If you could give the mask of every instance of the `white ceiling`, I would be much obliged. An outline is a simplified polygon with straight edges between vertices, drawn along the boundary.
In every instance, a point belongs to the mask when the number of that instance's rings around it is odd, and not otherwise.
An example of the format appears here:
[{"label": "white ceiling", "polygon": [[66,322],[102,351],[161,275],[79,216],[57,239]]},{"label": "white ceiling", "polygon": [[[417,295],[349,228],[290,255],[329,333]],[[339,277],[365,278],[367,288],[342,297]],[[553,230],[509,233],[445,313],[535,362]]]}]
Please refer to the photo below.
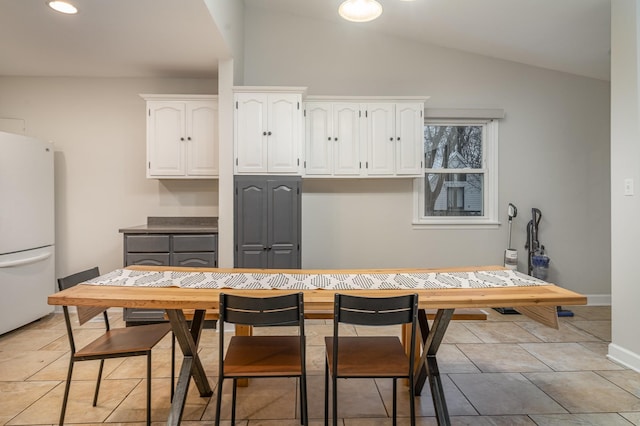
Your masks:
[{"label": "white ceiling", "polygon": [[[217,59],[224,50],[223,41],[203,0],[73,0],[81,12],[76,16],[64,16],[47,8],[44,0],[1,0],[0,5],[0,76],[213,77],[217,74]],[[379,0],[385,10],[378,20],[364,24],[350,24],[417,41],[604,80],[610,79],[610,0],[416,0],[412,2],[396,0]],[[342,0],[245,0],[246,7],[339,22],[337,7]]]},{"label": "white ceiling", "polygon": [[65,15],[54,11],[47,6],[45,0],[0,0],[0,76],[75,76],[128,77],[211,77],[217,75],[217,53],[223,51],[222,40],[203,0],[69,0],[80,9],[77,15]]}]

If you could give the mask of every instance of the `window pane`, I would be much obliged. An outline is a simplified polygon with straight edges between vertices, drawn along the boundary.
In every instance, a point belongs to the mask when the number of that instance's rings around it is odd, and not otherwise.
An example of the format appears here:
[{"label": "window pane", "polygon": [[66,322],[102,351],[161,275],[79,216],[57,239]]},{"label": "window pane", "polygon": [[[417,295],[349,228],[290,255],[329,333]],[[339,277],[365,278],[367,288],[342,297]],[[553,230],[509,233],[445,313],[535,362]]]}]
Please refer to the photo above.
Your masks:
[{"label": "window pane", "polygon": [[464,125],[454,126],[432,125],[425,125],[424,130],[425,156],[425,163],[427,168],[435,169],[482,168],[483,150],[483,125]]},{"label": "window pane", "polygon": [[425,216],[484,216],[483,196],[484,188],[484,175],[481,173],[430,173],[425,175]]}]

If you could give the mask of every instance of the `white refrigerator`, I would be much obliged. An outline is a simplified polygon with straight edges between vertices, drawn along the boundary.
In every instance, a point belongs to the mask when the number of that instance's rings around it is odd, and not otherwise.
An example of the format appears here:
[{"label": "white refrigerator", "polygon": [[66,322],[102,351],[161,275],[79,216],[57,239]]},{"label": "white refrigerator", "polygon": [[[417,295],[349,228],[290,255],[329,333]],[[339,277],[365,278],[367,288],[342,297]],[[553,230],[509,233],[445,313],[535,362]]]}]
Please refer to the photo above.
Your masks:
[{"label": "white refrigerator", "polygon": [[51,144],[29,137],[4,132],[0,132],[0,334],[8,332],[44,316],[53,311],[53,307],[47,304],[47,296],[55,292],[54,209],[54,150]]}]

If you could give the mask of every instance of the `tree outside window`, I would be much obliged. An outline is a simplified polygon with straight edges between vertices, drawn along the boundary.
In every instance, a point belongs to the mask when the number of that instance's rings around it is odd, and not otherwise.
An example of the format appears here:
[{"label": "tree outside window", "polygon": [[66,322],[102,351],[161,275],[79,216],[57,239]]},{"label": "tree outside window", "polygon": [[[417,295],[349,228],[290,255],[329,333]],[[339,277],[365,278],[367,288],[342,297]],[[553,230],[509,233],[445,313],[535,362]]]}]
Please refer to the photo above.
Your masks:
[{"label": "tree outside window", "polygon": [[424,184],[424,216],[484,216],[484,176],[486,172],[484,168],[484,141],[485,135],[484,124],[462,124],[450,125],[428,124],[424,127],[425,160],[426,168]]}]

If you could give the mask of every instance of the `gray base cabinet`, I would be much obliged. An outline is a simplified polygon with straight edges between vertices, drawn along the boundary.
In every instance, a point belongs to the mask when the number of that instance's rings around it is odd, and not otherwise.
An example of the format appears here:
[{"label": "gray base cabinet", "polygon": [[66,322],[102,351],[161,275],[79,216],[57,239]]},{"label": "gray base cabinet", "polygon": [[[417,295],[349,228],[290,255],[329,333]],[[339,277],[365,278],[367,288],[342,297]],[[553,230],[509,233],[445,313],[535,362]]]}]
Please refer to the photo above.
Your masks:
[{"label": "gray base cabinet", "polygon": [[290,269],[301,268],[301,178],[290,176],[235,176],[234,208],[235,222],[235,257],[234,266],[242,268],[257,268]]},{"label": "gray base cabinet", "polygon": [[[135,265],[206,267],[217,267],[217,234],[130,234],[124,233],[124,266]],[[124,319],[127,325],[164,321],[164,310],[124,308]]]}]

